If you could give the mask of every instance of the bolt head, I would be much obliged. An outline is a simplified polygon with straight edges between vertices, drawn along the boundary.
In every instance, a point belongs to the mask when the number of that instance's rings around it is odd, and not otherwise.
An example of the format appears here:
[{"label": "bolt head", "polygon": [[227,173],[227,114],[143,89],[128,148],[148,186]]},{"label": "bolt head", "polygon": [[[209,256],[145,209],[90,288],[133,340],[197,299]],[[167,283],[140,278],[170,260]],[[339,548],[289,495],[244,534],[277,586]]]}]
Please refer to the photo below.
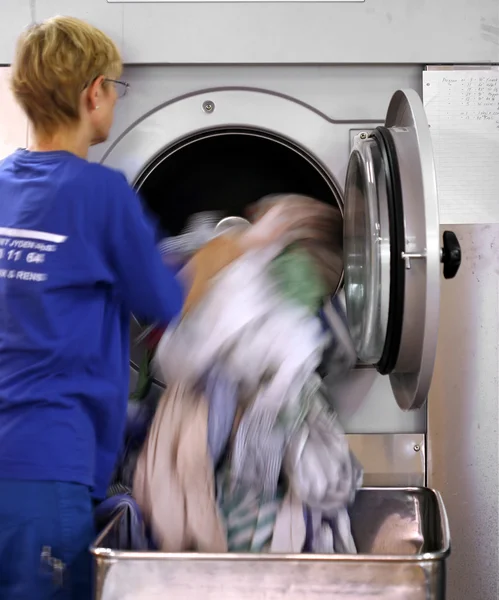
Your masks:
[{"label": "bolt head", "polygon": [[213,112],[215,107],[214,103],[210,101],[205,101],[202,106],[204,111],[204,112],[209,113]]}]

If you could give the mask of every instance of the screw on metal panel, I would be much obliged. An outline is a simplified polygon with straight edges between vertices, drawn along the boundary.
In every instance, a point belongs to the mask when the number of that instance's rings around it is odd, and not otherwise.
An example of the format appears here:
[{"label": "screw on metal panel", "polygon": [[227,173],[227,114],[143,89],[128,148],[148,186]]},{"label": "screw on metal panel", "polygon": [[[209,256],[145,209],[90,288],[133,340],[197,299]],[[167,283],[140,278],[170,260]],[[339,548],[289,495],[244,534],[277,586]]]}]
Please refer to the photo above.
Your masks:
[{"label": "screw on metal panel", "polygon": [[203,103],[203,110],[207,113],[211,113],[214,111],[215,107],[214,103],[210,101],[206,101],[204,102]]},{"label": "screw on metal panel", "polygon": [[364,140],[365,138],[366,140],[368,136],[367,133],[363,132],[362,132],[359,137]]},{"label": "screw on metal panel", "polygon": [[420,445],[415,445],[414,447],[414,451],[417,452],[421,451],[420,450]]}]

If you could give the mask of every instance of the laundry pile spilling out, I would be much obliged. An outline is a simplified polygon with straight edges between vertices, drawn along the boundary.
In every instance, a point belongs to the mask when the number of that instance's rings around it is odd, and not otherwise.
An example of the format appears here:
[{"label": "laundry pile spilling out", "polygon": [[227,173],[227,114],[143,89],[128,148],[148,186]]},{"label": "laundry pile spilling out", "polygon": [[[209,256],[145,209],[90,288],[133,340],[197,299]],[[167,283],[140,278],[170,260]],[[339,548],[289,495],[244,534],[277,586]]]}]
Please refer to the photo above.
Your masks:
[{"label": "laundry pile spilling out", "polygon": [[340,378],[354,366],[356,358],[340,302],[334,297],[342,274],[341,217],[338,210],[304,196],[269,196],[249,209],[249,223],[241,219],[224,221],[218,226],[216,217],[198,215],[184,234],[166,241],[161,248],[168,260],[183,265],[179,275],[187,281],[190,289],[181,317],[164,331],[146,367],[169,384],[156,407],[138,403],[138,412],[131,421],[137,430],[128,432],[128,455],[116,473],[121,492],[129,485],[157,549],[168,552],[195,551],[199,552],[356,553],[347,511],[362,483],[362,469],[349,449],[322,378]]}]

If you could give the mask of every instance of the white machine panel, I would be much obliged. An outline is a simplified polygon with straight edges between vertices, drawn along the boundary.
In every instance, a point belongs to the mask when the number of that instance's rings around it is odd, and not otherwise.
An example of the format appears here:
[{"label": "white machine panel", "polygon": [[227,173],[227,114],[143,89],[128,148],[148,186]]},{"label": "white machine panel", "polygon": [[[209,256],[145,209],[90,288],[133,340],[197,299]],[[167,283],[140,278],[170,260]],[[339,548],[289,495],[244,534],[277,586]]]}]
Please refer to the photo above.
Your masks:
[{"label": "white machine panel", "polygon": [[105,0],[13,0],[2,0],[0,26],[0,64],[10,62],[12,58],[12,44],[16,34],[26,22],[29,3],[33,6],[33,19],[40,20],[60,13],[85,18],[111,35],[123,49],[124,59],[128,64],[175,63],[191,64],[198,63],[237,64],[370,63],[486,63],[499,61],[499,6],[496,0],[477,0],[473,2],[456,2],[452,0],[433,0],[429,2],[416,2],[412,0],[367,0],[363,2],[170,2],[109,2]]},{"label": "white machine panel", "polygon": [[[189,2],[208,2],[212,3],[217,2],[291,2],[298,2],[302,3],[307,2],[329,2],[327,3],[336,2],[363,2],[366,0],[174,0],[178,3]],[[169,0],[106,0],[110,3],[136,3],[134,4],[143,3],[165,3]]]}]

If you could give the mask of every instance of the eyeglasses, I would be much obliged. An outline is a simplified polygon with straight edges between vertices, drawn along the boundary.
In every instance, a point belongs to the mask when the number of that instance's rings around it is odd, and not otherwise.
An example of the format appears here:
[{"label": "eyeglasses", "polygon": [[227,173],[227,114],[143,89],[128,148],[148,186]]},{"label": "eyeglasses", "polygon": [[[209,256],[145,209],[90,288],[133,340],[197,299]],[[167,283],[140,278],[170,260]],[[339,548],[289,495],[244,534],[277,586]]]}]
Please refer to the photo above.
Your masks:
[{"label": "eyeglasses", "polygon": [[[121,98],[125,96],[130,86],[127,82],[112,79],[108,78],[103,78],[103,81],[109,83],[113,84],[117,94],[118,98]],[[82,91],[86,89],[92,83],[88,83],[83,87]],[[91,82],[93,83],[97,78],[96,78]]]},{"label": "eyeglasses", "polygon": [[122,98],[126,95],[128,90],[130,86],[127,82],[117,80],[106,78],[105,77],[104,81],[113,84],[116,90],[118,98]]}]

